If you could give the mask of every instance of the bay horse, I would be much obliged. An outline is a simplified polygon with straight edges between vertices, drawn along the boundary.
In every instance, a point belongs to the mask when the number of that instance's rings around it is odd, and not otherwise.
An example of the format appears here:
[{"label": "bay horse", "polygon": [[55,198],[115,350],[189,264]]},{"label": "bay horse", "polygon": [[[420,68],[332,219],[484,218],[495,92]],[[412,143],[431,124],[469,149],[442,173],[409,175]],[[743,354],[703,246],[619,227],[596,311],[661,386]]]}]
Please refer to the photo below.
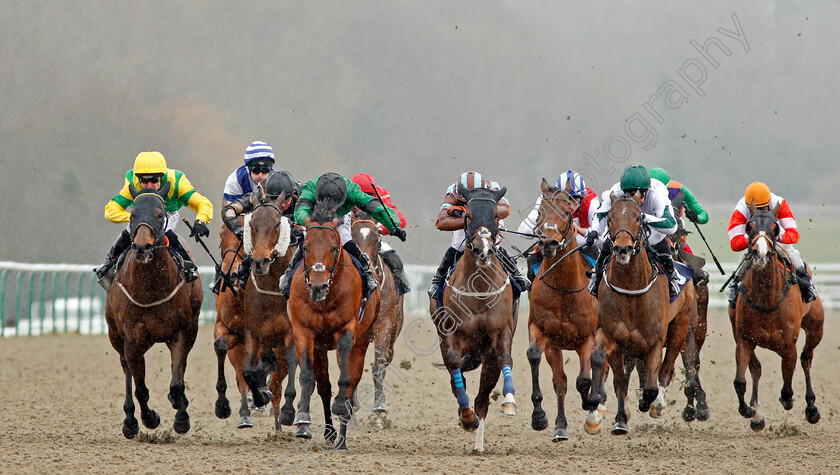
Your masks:
[{"label": "bay horse", "polygon": [[[305,219],[306,233],[304,241],[300,272],[296,272],[291,282],[288,310],[293,329],[294,343],[300,370],[300,397],[294,423],[298,428],[295,437],[311,439],[310,400],[316,383],[323,402],[326,423],[324,439],[335,443],[335,450],[347,451],[346,438],[347,423],[352,416],[353,395],[363,373],[365,355],[372,335],[374,320],[379,309],[380,293],[378,288],[368,297],[362,316],[363,290],[361,276],[353,264],[350,255],[343,250],[338,230],[339,219],[335,211],[341,204],[322,199],[316,203],[311,215]],[[330,408],[331,386],[329,379],[327,353],[331,350],[337,350],[340,373],[338,380],[338,392]],[[340,422],[340,431],[337,437],[332,421],[332,414],[338,415]]]},{"label": "bay horse", "polygon": [[606,415],[605,401],[607,393],[602,389],[601,399],[595,408],[589,407],[588,396],[591,385],[591,371],[590,358],[595,345],[595,334],[598,320],[598,306],[596,298],[587,291],[588,278],[584,275],[588,267],[577,246],[576,233],[573,223],[572,198],[568,191],[551,186],[543,179],[541,185],[542,198],[539,209],[536,230],[543,259],[529,292],[530,308],[528,328],[530,345],[526,355],[531,366],[533,411],[531,425],[534,430],[545,430],[548,420],[541,404],[543,398],[539,383],[539,366],[543,352],[553,372],[553,381],[558,410],[552,440],[556,442],[568,440],[567,427],[564,405],[567,387],[562,350],[574,350],[580,359],[580,371],[576,380],[576,389],[581,394],[583,408],[591,413],[587,418],[587,429],[592,425],[600,426],[602,417]]},{"label": "bay horse", "polygon": [[[624,368],[625,355],[641,359],[644,364],[644,384],[638,408],[643,412],[650,410],[653,417],[660,417],[665,408],[665,390],[672,380],[675,362],[684,345],[691,321],[697,317],[693,284],[688,282],[675,301],[669,304],[669,283],[666,275],[656,269],[649,259],[645,243],[647,231],[637,196],[613,199],[607,218],[612,246],[612,258],[604,271],[604,276],[598,290],[598,317],[599,327],[596,333],[596,348],[591,357],[593,372],[590,406],[597,404],[603,380],[601,374],[607,360],[613,370],[613,380],[618,406],[615,422],[611,430],[613,435],[622,435],[628,432],[627,422],[629,417],[625,409],[628,383]],[[687,371],[687,384],[695,385],[693,373]]]},{"label": "bay horse", "polygon": [[[739,414],[750,419],[751,428],[757,432],[762,430],[765,424],[764,417],[759,410],[758,385],[761,374],[761,366],[755,354],[756,345],[781,355],[783,385],[779,400],[786,411],[793,407],[792,378],[797,358],[797,341],[800,329],[804,330],[806,337],[800,360],[805,375],[806,389],[806,420],[813,425],[820,420],[820,413],[815,403],[816,397],[813,390],[810,372],[814,350],[823,337],[824,309],[820,298],[804,304],[795,276],[781,261],[780,254],[784,250],[776,245],[780,230],[777,220],[778,205],[771,211],[755,209],[754,203],[750,203],[751,218],[746,227],[749,245],[747,258],[744,262],[748,267],[743,276],[734,310],[730,309],[730,316],[736,347],[736,373],[734,384],[739,403]],[[744,376],[748,365],[753,380],[752,395],[749,406],[745,402],[746,380]]]},{"label": "bay horse", "polygon": [[135,395],[140,406],[142,423],[149,429],[155,429],[161,421],[157,412],[149,408],[149,391],[145,383],[145,353],[156,343],[166,343],[170,351],[172,376],[168,398],[176,412],[173,428],[179,435],[188,432],[190,427],[184,378],[188,354],[194,344],[197,335],[199,314],[203,297],[200,279],[186,283],[176,259],[177,254],[168,247],[165,235],[165,201],[170,185],[167,181],[161,190],[136,190],[131,184],[129,190],[134,201],[129,224],[132,243],[115,278],[115,282],[106,295],[105,314],[110,342],[119,355],[125,378],[126,397],[123,408],[126,415],[122,428],[123,435],[130,439],[138,435],[139,427],[134,414],[135,407],[132,395],[132,376],[136,385]]},{"label": "bay horse", "polygon": [[397,291],[394,275],[389,267],[385,265],[380,255],[381,235],[379,224],[363,211],[356,211],[351,225],[352,237],[363,253],[369,256],[376,277],[379,283],[380,297],[380,306],[373,328],[374,350],[375,354],[373,366],[374,391],[374,399],[372,409],[373,413],[388,413],[385,397],[385,387],[391,387],[384,384],[388,367],[392,364],[394,353],[394,347],[401,330],[404,320],[404,295],[400,295]]},{"label": "bay horse", "polygon": [[[434,299],[430,299],[430,312],[438,334],[443,363],[450,374],[451,389],[458,402],[459,423],[467,431],[476,431],[475,451],[483,453],[485,424],[489,406],[489,396],[504,371],[504,379],[502,411],[507,415],[516,415],[512,369],[511,346],[516,324],[516,317],[510,280],[495,251],[495,241],[498,231],[499,215],[496,206],[507,190],[467,189],[459,184],[458,192],[465,198],[464,228],[466,236],[465,252],[447,281],[442,298],[443,307],[439,307]],[[463,373],[475,369],[482,365],[478,394],[475,399],[475,412],[471,409]]]}]

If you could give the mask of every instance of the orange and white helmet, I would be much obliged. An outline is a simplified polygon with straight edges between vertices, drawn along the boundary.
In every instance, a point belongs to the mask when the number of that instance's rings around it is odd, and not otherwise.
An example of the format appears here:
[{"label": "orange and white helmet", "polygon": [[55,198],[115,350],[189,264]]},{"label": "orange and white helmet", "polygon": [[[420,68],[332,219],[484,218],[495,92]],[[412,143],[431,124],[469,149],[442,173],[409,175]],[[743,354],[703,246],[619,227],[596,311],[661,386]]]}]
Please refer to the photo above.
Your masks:
[{"label": "orange and white helmet", "polygon": [[753,201],[756,207],[761,207],[770,205],[771,199],[771,193],[769,187],[765,184],[757,181],[752,183],[746,188],[744,197],[747,205],[749,205]]}]

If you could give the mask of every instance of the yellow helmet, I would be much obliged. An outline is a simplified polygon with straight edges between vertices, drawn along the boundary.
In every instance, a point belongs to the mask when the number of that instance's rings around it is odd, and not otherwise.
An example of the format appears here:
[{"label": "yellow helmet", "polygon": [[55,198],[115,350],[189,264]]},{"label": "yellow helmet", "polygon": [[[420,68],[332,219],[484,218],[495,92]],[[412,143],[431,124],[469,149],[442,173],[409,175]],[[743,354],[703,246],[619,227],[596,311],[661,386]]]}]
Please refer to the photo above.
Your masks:
[{"label": "yellow helmet", "polygon": [[138,154],[135,160],[133,169],[134,175],[163,174],[166,172],[167,168],[166,162],[164,157],[161,153],[154,151],[150,152],[142,152]]},{"label": "yellow helmet", "polygon": [[771,194],[768,186],[761,182],[753,182],[745,189],[745,200],[748,205],[753,201],[757,207],[768,206],[771,201]]}]

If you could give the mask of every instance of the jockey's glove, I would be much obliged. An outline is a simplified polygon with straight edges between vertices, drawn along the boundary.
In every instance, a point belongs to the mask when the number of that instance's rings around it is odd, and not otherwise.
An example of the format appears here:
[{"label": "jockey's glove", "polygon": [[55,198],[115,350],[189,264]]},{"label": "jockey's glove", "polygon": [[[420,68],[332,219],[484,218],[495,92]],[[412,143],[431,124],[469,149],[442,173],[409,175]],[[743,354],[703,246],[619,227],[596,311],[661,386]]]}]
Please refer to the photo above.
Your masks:
[{"label": "jockey's glove", "polygon": [[592,230],[587,233],[586,237],[586,241],[585,243],[587,247],[592,247],[595,243],[598,237],[598,231],[594,230]]},{"label": "jockey's glove", "polygon": [[696,211],[690,208],[686,207],[685,210],[685,214],[686,218],[690,220],[692,222],[697,223],[698,219],[698,216]]},{"label": "jockey's glove", "polygon": [[201,236],[205,237],[209,237],[209,230],[204,222],[198,219],[196,219],[193,225],[192,231],[189,237],[194,237],[197,243],[199,241]]},{"label": "jockey's glove", "polygon": [[244,234],[244,228],[240,226],[237,226],[233,231],[234,235],[241,241],[243,240]]},{"label": "jockey's glove", "polygon": [[391,234],[396,237],[400,239],[403,243],[404,241],[405,243],[407,235],[406,232],[403,228],[397,227],[396,227]]}]

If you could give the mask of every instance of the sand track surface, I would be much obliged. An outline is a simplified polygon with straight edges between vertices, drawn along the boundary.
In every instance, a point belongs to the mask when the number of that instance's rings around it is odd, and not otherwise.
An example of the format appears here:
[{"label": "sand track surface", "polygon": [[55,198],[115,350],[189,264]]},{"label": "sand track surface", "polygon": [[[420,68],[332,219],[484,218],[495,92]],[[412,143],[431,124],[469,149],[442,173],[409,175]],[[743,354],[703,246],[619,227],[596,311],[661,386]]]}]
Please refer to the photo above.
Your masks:
[{"label": "sand track surface", "polygon": [[[827,313],[825,337],[814,355],[813,378],[822,420],[815,426],[805,422],[804,377],[798,364],[794,380],[795,402],[792,411],[784,411],[778,401],[781,384],[779,356],[760,349],[759,356],[764,368],[759,394],[768,426],[762,433],[752,433],[748,420],[739,417],[733,388],[734,348],[728,318],[722,310],[710,311],[710,333],[703,352],[701,375],[711,410],[711,421],[684,423],[679,415],[686,402],[679,385],[684,379],[680,369],[667,394],[668,413],[657,421],[631,407],[628,436],[613,436],[608,433],[615,414],[615,397],[608,381],[608,416],[603,433],[592,437],[583,431],[585,414],[573,386],[579,362],[571,351],[565,357],[570,392],[566,403],[570,441],[552,444],[550,438],[557,410],[548,363],[541,362],[541,381],[550,428],[539,433],[530,429],[531,384],[527,358],[527,311],[521,312],[514,344],[514,377],[519,416],[506,418],[499,413],[501,398],[492,402],[486,429],[485,454],[473,454],[474,435],[457,427],[457,402],[451,393],[447,373],[431,365],[441,361],[440,351],[426,351],[435,343],[428,316],[409,316],[396,350],[395,369],[386,378],[394,393],[388,395],[389,414],[384,421],[363,410],[358,413],[358,427],[349,430],[349,454],[296,444],[289,427],[276,434],[270,416],[255,414],[253,429],[236,430],[238,399],[230,365],[227,372],[233,416],[221,421],[214,416],[216,363],[210,326],[202,328],[188,362],[186,377],[192,430],[183,436],[171,430],[175,412],[166,399],[170,378],[169,355],[165,345],[156,345],[147,354],[147,383],[151,392],[151,407],[161,415],[161,426],[153,431],[141,426],[140,436],[130,441],[122,436],[124,380],[117,355],[105,336],[62,335],[0,339],[0,473],[89,473],[93,472],[170,473],[268,473],[272,471],[300,473],[451,472],[496,473],[627,473],[839,473],[837,424],[840,408],[840,337],[837,330],[838,312]],[[479,371],[466,373],[468,395],[474,399]],[[320,400],[315,394],[312,404],[313,423],[323,424]],[[335,391],[338,371],[332,361],[331,377]],[[362,384],[373,383],[367,369]]]}]

